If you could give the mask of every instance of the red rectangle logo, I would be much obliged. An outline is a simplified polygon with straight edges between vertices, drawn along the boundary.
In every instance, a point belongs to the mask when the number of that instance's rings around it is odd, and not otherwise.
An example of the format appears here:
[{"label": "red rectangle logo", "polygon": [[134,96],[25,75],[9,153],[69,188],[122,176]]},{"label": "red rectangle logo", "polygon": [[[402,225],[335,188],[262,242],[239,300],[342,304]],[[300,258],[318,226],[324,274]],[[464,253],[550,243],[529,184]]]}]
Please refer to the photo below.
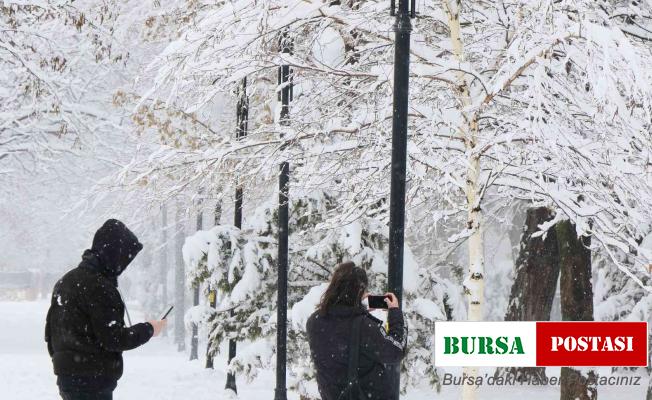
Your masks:
[{"label": "red rectangle logo", "polygon": [[537,366],[618,366],[641,367],[647,366],[648,356],[648,330],[646,322],[537,322],[537,345],[536,362]]}]

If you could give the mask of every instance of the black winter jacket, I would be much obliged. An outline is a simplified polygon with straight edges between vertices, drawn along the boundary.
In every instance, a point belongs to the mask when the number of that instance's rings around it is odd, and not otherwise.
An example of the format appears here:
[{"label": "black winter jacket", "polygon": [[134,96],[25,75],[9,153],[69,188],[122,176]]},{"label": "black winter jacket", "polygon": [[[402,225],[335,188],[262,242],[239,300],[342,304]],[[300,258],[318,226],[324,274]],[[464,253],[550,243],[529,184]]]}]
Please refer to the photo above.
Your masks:
[{"label": "black winter jacket", "polygon": [[318,387],[322,400],[348,400],[340,397],[348,382],[348,361],[350,336],[353,320],[361,316],[358,376],[361,389],[367,400],[394,400],[396,391],[395,373],[406,350],[407,328],[404,324],[402,312],[398,309],[388,309],[388,331],[382,323],[363,308],[340,306],[333,306],[324,317],[314,312],[307,322],[307,331],[312,357],[316,370]]},{"label": "black winter jacket", "polygon": [[114,388],[123,371],[122,351],[135,348],[147,342],[153,336],[153,327],[148,323],[140,323],[127,328],[124,322],[125,307],[117,288],[117,278],[143,247],[136,237],[121,221],[109,220],[95,233],[92,249],[85,251],[78,267],[65,274],[55,285],[52,296],[51,305],[47,315],[45,337],[59,386],[80,386],[95,389]]}]

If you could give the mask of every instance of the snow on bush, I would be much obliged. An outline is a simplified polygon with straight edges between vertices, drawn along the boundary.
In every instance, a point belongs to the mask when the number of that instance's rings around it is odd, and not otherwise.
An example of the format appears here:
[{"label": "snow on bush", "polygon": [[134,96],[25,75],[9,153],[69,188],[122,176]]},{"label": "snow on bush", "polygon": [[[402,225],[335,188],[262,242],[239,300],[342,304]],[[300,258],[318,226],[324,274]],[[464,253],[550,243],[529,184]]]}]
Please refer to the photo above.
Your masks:
[{"label": "snow on bush", "polygon": [[306,330],[306,324],[308,319],[315,311],[323,294],[326,290],[328,286],[328,283],[323,283],[317,286],[312,287],[304,297],[293,305],[291,310],[290,317],[294,330]]},{"label": "snow on bush", "polygon": [[[231,366],[251,378],[262,368],[270,367],[276,324],[276,205],[271,201],[257,209],[250,224],[242,230],[229,226],[219,226],[199,232],[188,238],[184,247],[184,259],[188,268],[188,283],[193,284],[207,283],[219,289],[216,310],[208,309],[209,315],[204,320],[214,341],[213,352],[218,351],[219,343],[232,337],[245,344],[239,346],[238,356]],[[370,281],[369,292],[385,293],[387,268],[386,251],[388,242],[386,225],[372,218],[364,218],[340,227],[331,227],[324,223],[338,207],[338,198],[324,191],[316,191],[292,198],[290,209],[290,252],[288,305],[290,323],[288,329],[288,357],[291,386],[304,396],[314,396],[316,392],[313,368],[305,330],[305,322],[315,310],[337,263],[350,260],[366,270]],[[405,386],[421,382],[424,376],[435,385],[438,381],[439,371],[432,367],[424,368],[431,360],[433,321],[446,319],[446,312],[464,314],[460,288],[418,266],[410,249],[405,247],[405,277],[404,308],[410,332],[410,350],[407,363],[425,366],[417,371],[413,368],[403,370]],[[462,310],[451,311],[460,306]]]}]

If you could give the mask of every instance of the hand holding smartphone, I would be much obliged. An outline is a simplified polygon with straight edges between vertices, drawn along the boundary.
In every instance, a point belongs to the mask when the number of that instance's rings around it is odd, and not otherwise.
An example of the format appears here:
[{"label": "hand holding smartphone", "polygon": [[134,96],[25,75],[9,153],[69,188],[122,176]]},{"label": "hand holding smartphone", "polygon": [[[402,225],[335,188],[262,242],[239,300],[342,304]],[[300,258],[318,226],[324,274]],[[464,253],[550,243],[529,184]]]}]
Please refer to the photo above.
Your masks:
[{"label": "hand holding smartphone", "polygon": [[368,295],[367,300],[368,300],[368,304],[370,309],[388,309],[388,305],[385,301],[385,299],[389,297],[385,295]]},{"label": "hand holding smartphone", "polygon": [[390,308],[399,308],[398,298],[393,293],[389,292],[383,295],[368,295],[367,297],[369,309],[382,309],[386,310]]},{"label": "hand holding smartphone", "polygon": [[153,336],[158,336],[163,329],[164,329],[167,324],[167,320],[166,319],[169,314],[172,310],[174,306],[172,305],[171,304],[161,316],[158,320],[154,320],[146,321],[153,327],[154,333],[153,331]]}]

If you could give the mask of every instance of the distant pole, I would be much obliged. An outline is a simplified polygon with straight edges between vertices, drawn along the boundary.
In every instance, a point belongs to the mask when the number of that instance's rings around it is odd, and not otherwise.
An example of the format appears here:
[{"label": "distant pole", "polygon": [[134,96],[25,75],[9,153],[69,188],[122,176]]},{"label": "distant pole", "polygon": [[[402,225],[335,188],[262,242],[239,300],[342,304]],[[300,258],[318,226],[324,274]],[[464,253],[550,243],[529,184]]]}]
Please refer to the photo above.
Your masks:
[{"label": "distant pole", "polygon": [[[247,78],[245,77],[242,82],[242,87],[238,94],[238,99],[236,113],[237,120],[236,139],[239,140],[247,136],[248,126],[248,110],[249,104],[246,90],[247,84]],[[243,209],[243,189],[240,182],[236,182],[235,197],[234,224],[238,229],[242,229]],[[229,340],[228,365],[236,357],[237,341],[233,338]],[[225,389],[229,389],[237,393],[237,387],[234,373],[228,372]],[[233,318],[235,311],[231,310],[230,314]]]},{"label": "distant pole", "polygon": [[[288,254],[289,184],[289,162],[285,161],[280,164],[279,177],[278,244],[277,314],[277,355],[276,378],[275,400],[287,400],[286,377],[287,349],[287,290],[288,268]],[[291,71],[289,65],[281,65],[279,69],[278,82],[281,87],[280,96],[281,103],[280,118],[280,126],[289,126],[289,108],[292,92]],[[291,54],[292,50],[292,44],[287,31],[281,35],[280,42],[281,53]]]},{"label": "distant pole", "polygon": [[[160,262],[161,262],[160,269],[161,298],[161,304],[166,305],[168,304],[168,288],[167,284],[168,270],[168,250],[167,243],[168,239],[167,232],[167,207],[164,203],[161,208],[162,219],[161,222],[162,227],[161,232],[161,237]],[[167,330],[163,330],[162,337],[167,337]]]},{"label": "distant pole", "polygon": [[[388,290],[396,294],[402,307],[403,279],[404,232],[405,220],[406,172],[407,148],[408,98],[409,76],[410,34],[412,29],[410,17],[414,16],[414,0],[408,3],[408,0],[400,0],[394,26],[395,38],[393,107],[391,181],[390,206],[389,258],[388,273]],[[398,399],[400,395],[400,368],[396,368],[395,372],[396,391],[393,398]],[[395,2],[392,0],[391,7],[391,14],[394,15]],[[412,7],[412,15],[410,13],[410,3]]]},{"label": "distant pole", "polygon": [[[194,360],[198,359],[198,328],[197,324],[193,322],[192,325],[191,350],[190,356],[190,360]],[[197,215],[196,220],[196,227],[197,231],[203,230],[203,214],[201,208],[201,200],[200,205]],[[193,289],[193,306],[199,306],[200,288],[198,283]]]},{"label": "distant pole", "polygon": [[175,261],[176,265],[175,272],[175,310],[174,314],[175,334],[175,341],[178,347],[178,351],[185,351],[185,328],[184,324],[185,304],[185,293],[186,289],[185,282],[185,267],[183,259],[182,249],[184,241],[184,231],[185,223],[183,215],[182,203],[179,201],[176,206],[176,221],[175,246]]}]

